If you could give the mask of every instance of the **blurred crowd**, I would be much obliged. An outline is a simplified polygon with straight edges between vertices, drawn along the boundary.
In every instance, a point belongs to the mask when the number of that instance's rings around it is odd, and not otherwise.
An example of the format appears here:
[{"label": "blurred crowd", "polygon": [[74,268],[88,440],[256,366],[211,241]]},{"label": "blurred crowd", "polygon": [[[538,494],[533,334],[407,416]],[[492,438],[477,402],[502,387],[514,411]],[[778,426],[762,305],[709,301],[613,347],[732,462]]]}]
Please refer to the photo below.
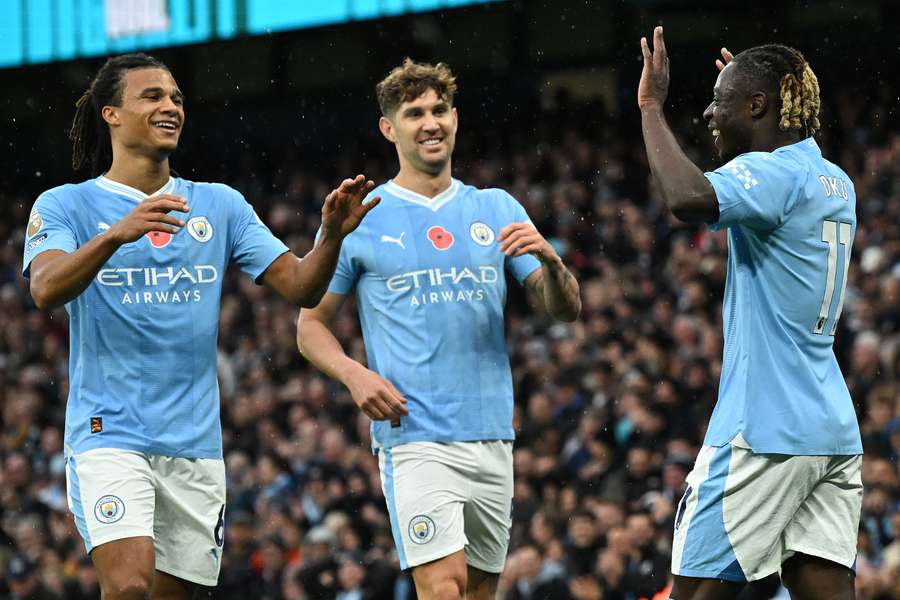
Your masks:
[{"label": "blurred crowd", "polygon": [[[513,283],[507,309],[507,329],[515,388],[515,489],[511,545],[498,596],[507,600],[610,600],[667,599],[673,518],[716,398],[722,351],[721,306],[726,270],[726,235],[672,220],[650,182],[638,126],[608,115],[602,105],[577,106],[563,97],[534,115],[533,127],[459,132],[455,176],[479,187],[504,187],[523,203],[538,228],[557,248],[582,283],[583,315],[573,324],[557,323],[531,310]],[[211,597],[226,599],[406,600],[416,597],[410,577],[399,570],[366,421],[343,388],[312,368],[298,355],[295,338],[297,310],[237,272],[228,273],[221,309],[219,366],[228,490],[226,540],[220,584]],[[857,186],[859,225],[835,349],[857,408],[866,450],[864,512],[859,534],[858,597],[862,600],[900,598],[900,347],[900,134],[871,125],[877,107],[849,93],[836,99],[837,111],[820,140],[825,154],[848,171]],[[6,191],[0,209],[0,395],[0,598],[99,598],[96,577],[67,508],[62,440],[67,382],[67,318],[63,308],[46,314],[35,310],[20,270],[24,229],[33,199]],[[309,250],[319,221],[318,206],[336,180],[311,169],[274,169],[278,155],[246,152],[241,169],[223,180],[244,193],[271,229],[299,254]],[[698,165],[714,166],[705,128],[688,114],[673,122]],[[396,161],[385,151],[367,159],[346,158],[334,167],[341,176],[363,171],[380,183],[395,173]],[[349,354],[364,362],[364,349],[354,309],[343,311],[334,328]],[[775,576],[746,589],[743,599],[787,597]]]}]

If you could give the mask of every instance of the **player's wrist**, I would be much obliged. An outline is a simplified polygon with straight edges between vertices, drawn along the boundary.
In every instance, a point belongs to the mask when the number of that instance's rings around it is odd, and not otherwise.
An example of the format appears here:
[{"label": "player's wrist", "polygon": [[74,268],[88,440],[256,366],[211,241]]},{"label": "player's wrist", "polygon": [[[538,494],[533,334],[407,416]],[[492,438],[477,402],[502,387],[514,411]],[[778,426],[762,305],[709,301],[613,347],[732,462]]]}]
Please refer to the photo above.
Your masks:
[{"label": "player's wrist", "polygon": [[654,117],[663,115],[663,110],[664,100],[659,100],[655,99],[653,100],[646,100],[641,103],[639,107],[643,117],[654,116]]}]

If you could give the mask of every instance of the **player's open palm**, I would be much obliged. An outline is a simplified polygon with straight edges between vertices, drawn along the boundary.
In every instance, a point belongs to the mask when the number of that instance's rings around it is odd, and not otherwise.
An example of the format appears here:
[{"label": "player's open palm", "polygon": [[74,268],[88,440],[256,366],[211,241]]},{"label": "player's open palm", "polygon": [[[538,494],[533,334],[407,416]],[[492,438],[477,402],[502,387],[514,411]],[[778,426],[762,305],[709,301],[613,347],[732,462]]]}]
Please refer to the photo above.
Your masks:
[{"label": "player's open palm", "polygon": [[177,217],[167,214],[172,211],[187,213],[189,208],[183,198],[168,193],[145,199],[145,200],[108,230],[107,235],[123,244],[135,241],[149,232],[161,232],[175,234],[185,223]]},{"label": "player's open palm", "polygon": [[645,37],[640,41],[643,58],[643,69],[638,90],[638,104],[641,109],[662,105],[667,97],[669,85],[669,63],[663,35],[663,28],[659,26],[654,29],[653,40],[653,48],[652,52]]},{"label": "player's open palm", "polygon": [[380,198],[374,198],[364,204],[363,200],[374,187],[374,182],[367,179],[361,174],[353,179],[345,179],[340,186],[327,195],[322,210],[322,230],[344,237],[356,229],[368,212],[374,208],[380,202]]},{"label": "player's open palm", "polygon": [[351,379],[348,388],[354,401],[364,413],[372,419],[378,421],[398,419],[409,414],[406,405],[406,400],[391,382],[372,371],[363,367],[358,370]]}]

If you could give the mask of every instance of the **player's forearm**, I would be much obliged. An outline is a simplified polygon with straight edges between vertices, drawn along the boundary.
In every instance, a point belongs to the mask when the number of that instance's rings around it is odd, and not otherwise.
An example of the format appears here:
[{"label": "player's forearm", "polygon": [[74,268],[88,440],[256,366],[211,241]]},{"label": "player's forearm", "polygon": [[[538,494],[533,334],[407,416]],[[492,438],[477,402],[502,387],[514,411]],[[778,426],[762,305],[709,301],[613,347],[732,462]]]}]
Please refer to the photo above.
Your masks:
[{"label": "player's forearm", "polygon": [[713,188],[702,172],[686,155],[681,148],[666,121],[661,105],[642,109],[642,130],[650,169],[669,208],[676,217],[687,222],[710,222],[716,219],[718,207]]},{"label": "player's forearm", "polygon": [[296,262],[290,286],[282,293],[287,299],[304,308],[316,307],[326,292],[335,271],[341,247],[341,238],[337,236],[327,236],[323,235],[316,243],[313,249],[300,260]]},{"label": "player's forearm", "polygon": [[563,264],[561,258],[542,265],[542,275],[544,303],[548,313],[557,320],[570,322],[576,320],[581,310],[580,290],[576,279]]},{"label": "player's forearm", "polygon": [[297,338],[298,348],[301,354],[314,366],[321,371],[346,385],[354,370],[362,365],[348,356],[342,346],[328,326],[318,319],[311,317],[302,310],[298,323]]},{"label": "player's forearm", "polygon": [[[77,297],[87,288],[103,266],[121,245],[118,241],[107,235],[99,235],[72,253],[62,253],[45,263],[35,260],[32,264],[32,274],[30,284],[31,295],[40,310],[49,310],[65,304]],[[36,269],[35,263],[40,263]]]}]

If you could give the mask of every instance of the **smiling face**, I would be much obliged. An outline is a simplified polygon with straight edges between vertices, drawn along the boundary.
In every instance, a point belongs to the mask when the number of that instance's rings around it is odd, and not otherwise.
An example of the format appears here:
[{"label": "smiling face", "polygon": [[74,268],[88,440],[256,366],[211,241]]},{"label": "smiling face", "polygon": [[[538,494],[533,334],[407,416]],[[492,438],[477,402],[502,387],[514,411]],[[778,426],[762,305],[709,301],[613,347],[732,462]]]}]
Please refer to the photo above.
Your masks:
[{"label": "smiling face", "polygon": [[393,115],[380,118],[379,126],[384,136],[396,145],[402,168],[407,165],[419,171],[432,175],[439,175],[449,164],[454,147],[458,121],[457,112],[445,98],[440,97],[432,87],[414,100],[402,102]]},{"label": "smiling face", "polygon": [[130,69],[121,78],[121,101],[119,106],[106,105],[102,109],[103,118],[108,123],[113,146],[119,145],[138,153],[163,159],[176,149],[185,119],[183,96],[170,72],[159,68]]},{"label": "smiling face", "polygon": [[740,154],[750,151],[753,115],[753,97],[748,91],[746,80],[741,78],[736,64],[733,60],[720,72],[715,85],[713,102],[704,111],[703,116],[713,134],[715,148],[720,159],[725,163]]}]

